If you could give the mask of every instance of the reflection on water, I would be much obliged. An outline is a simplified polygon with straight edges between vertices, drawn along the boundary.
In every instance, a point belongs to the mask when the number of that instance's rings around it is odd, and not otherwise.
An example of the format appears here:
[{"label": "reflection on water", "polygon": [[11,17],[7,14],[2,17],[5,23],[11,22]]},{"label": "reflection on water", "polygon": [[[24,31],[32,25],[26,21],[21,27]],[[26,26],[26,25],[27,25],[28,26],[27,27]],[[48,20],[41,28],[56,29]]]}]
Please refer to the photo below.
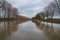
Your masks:
[{"label": "reflection on water", "polygon": [[0,22],[0,40],[1,40],[8,38],[11,34],[12,32],[16,31],[18,27],[17,27],[15,22],[9,21],[4,21]]},{"label": "reflection on water", "polygon": [[42,22],[38,23],[40,22],[36,22],[32,21],[36,24],[37,27],[44,31],[44,35],[50,40],[60,40],[60,24],[50,23],[46,22]]},{"label": "reflection on water", "polygon": [[4,40],[11,36],[11,34],[17,30],[18,28],[17,24],[25,22],[26,21],[21,22],[23,21],[18,21],[20,22],[16,21],[12,20],[14,21],[0,21],[0,40]]},{"label": "reflection on water", "polygon": [[0,21],[0,40],[60,40],[60,24],[51,23],[43,22],[29,21],[23,21],[21,20],[17,21],[13,20],[14,21]]}]

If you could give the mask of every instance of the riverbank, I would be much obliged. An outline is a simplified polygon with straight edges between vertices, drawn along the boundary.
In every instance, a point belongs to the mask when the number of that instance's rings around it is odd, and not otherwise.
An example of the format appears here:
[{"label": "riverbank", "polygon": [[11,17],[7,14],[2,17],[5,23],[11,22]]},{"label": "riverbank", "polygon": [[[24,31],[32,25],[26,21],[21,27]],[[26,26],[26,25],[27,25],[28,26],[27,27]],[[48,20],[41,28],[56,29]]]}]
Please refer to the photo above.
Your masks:
[{"label": "riverbank", "polygon": [[43,21],[55,23],[60,23],[60,19],[47,19]]},{"label": "riverbank", "polygon": [[60,25],[60,19],[32,19],[30,20],[35,21],[42,22],[40,21],[46,22],[57,23],[59,23]]},{"label": "riverbank", "polygon": [[22,16],[20,16],[16,18],[0,18],[0,21],[4,21],[15,20],[31,20],[29,18]]}]

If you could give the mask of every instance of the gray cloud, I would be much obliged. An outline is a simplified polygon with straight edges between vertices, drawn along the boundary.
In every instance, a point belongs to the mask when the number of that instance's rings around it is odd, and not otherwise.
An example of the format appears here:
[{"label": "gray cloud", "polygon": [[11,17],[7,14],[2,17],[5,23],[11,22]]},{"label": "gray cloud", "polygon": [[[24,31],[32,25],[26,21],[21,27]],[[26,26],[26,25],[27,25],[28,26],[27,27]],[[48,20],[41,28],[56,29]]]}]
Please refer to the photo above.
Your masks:
[{"label": "gray cloud", "polygon": [[19,8],[17,9],[20,11],[21,15],[23,15],[29,17],[34,17],[32,16],[36,15],[37,12],[43,10],[43,8],[47,6],[52,0],[6,0],[9,2],[13,5],[13,7]]}]

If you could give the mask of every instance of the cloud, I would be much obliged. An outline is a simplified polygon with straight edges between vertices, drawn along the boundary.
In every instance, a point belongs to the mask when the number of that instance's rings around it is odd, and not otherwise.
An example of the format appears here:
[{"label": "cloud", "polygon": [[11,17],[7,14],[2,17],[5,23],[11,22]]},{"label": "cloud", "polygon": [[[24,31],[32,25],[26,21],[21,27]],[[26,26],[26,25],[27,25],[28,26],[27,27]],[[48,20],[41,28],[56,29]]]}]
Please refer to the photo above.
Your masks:
[{"label": "cloud", "polygon": [[[42,11],[44,7],[45,7],[52,1],[54,0],[6,0],[9,2],[13,5],[13,7],[19,8],[18,9],[22,15],[24,15],[28,16],[30,15],[32,16],[31,17],[35,15],[37,15],[35,14],[39,11]],[[31,14],[32,14],[33,15],[31,15]]]}]

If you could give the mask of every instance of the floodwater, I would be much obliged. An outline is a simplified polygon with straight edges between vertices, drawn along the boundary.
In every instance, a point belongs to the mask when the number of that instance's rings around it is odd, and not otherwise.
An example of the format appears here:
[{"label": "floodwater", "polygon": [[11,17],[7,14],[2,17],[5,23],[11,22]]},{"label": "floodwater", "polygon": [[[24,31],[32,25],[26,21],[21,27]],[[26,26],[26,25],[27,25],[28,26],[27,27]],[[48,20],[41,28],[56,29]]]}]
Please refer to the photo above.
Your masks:
[{"label": "floodwater", "polygon": [[60,24],[53,23],[41,22],[27,21],[18,21],[20,22],[14,21],[0,21],[0,40],[60,40]]}]

